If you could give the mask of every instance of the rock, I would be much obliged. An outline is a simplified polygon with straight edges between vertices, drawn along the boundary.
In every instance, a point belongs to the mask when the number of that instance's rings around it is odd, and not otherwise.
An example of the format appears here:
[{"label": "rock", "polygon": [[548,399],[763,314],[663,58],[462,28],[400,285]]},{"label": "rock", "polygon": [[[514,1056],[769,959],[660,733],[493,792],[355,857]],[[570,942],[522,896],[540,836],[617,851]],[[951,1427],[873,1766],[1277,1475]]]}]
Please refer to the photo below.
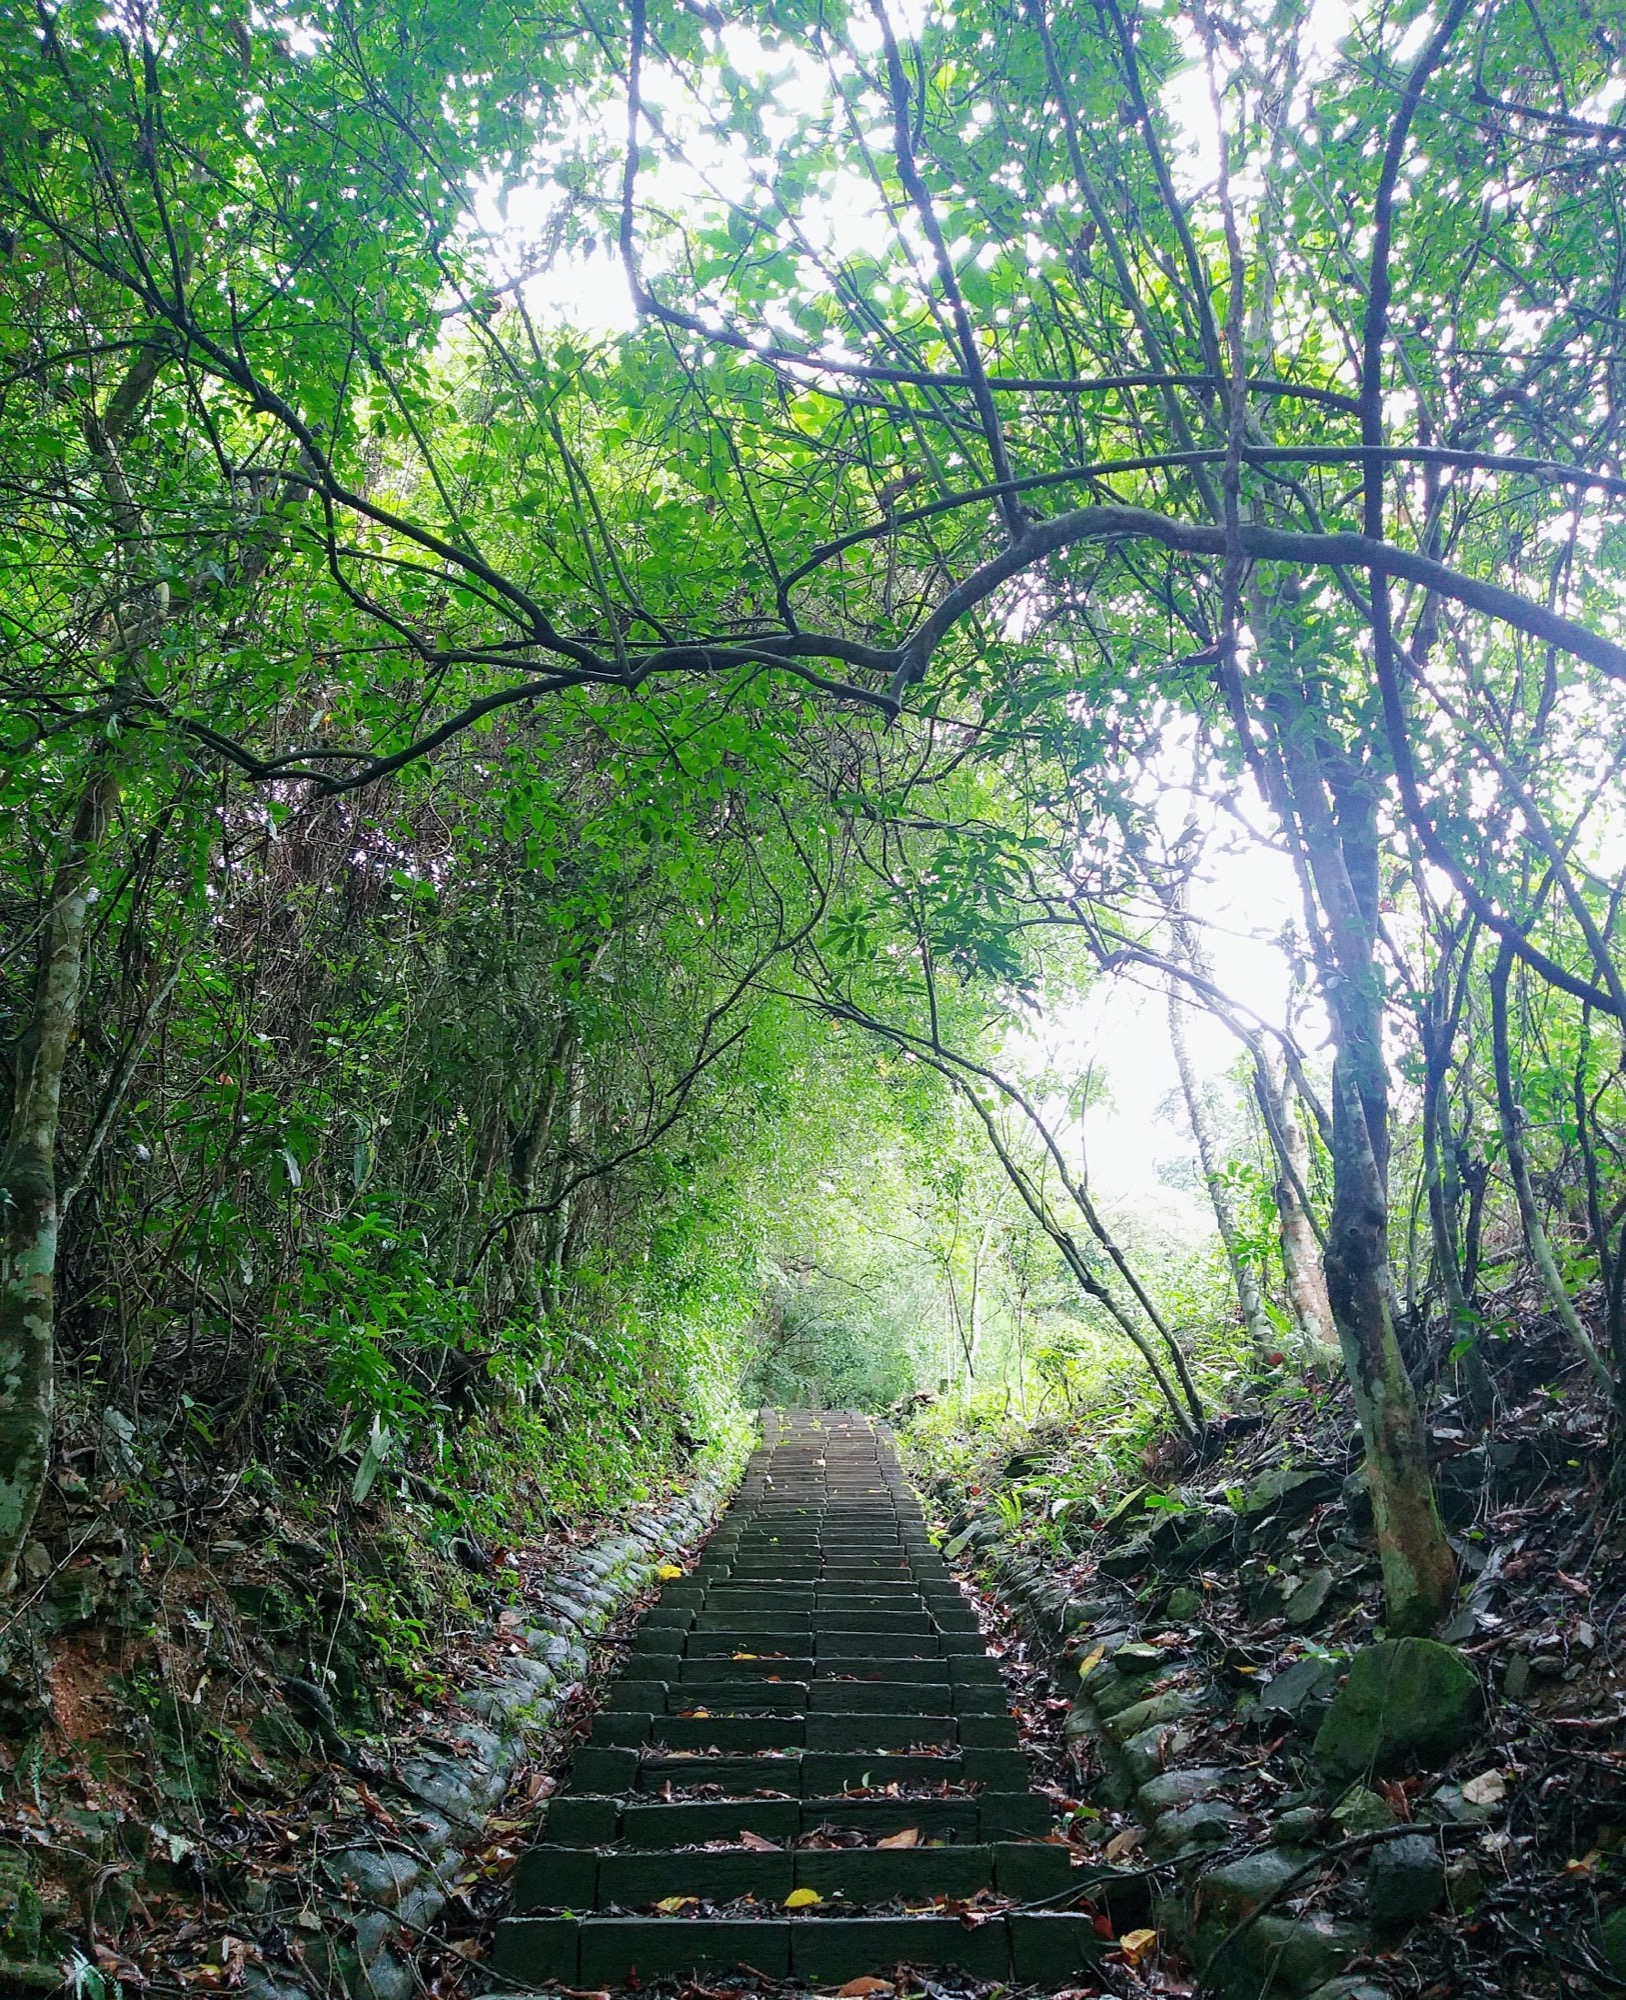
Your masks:
[{"label": "rock", "polygon": [[1155,1818],[1160,1814],[1211,1797],[1226,1784],[1231,1774],[1221,1767],[1192,1767],[1187,1769],[1165,1772],[1141,1786],[1136,1794],[1137,1809],[1147,1818]]},{"label": "rock", "polygon": [[1103,1553],[1098,1560],[1098,1568],[1102,1573],[1113,1576],[1129,1576],[1138,1574],[1153,1567],[1157,1559],[1157,1550],[1151,1534],[1142,1534],[1134,1537],[1118,1546]]},{"label": "rock", "polygon": [[1388,1932],[1398,1931],[1432,1914],[1446,1898],[1446,1875],[1437,1840],[1415,1832],[1380,1843],[1373,1849],[1366,1870],[1367,1914],[1376,1929]]},{"label": "rock", "polygon": [[1122,1535],[1144,1512],[1147,1497],[1152,1490],[1149,1485],[1143,1484],[1131,1490],[1106,1517],[1101,1524],[1099,1533],[1109,1539]]},{"label": "rock", "polygon": [[1121,1743],[1153,1725],[1180,1721],[1204,1707],[1201,1697],[1187,1692],[1172,1690],[1133,1703],[1110,1716],[1105,1725],[1108,1733]]},{"label": "rock", "polygon": [[1422,1805],[1423,1815],[1431,1819],[1443,1819],[1465,1825],[1488,1825],[1493,1815],[1493,1808],[1486,1804],[1476,1804],[1466,1799],[1459,1784],[1440,1784]]},{"label": "rock", "polygon": [[1360,1538],[1372,1533],[1374,1522],[1369,1480],[1364,1467],[1351,1472],[1341,1483],[1340,1495],[1347,1514],[1350,1528]]},{"label": "rock", "polygon": [[1485,1893],[1488,1884],[1483,1868],[1473,1856],[1464,1856],[1451,1861],[1446,1867],[1446,1888],[1449,1905],[1455,1914],[1470,1914]]},{"label": "rock", "polygon": [[1081,1702],[1075,1701],[1064,1720],[1063,1731],[1066,1742],[1071,1745],[1093,1738],[1095,1727],[1094,1712]]},{"label": "rock", "polygon": [[394,1908],[419,1881],[424,1873],[423,1865],[409,1855],[394,1849],[375,1849],[357,1847],[344,1849],[328,1857],[323,1864],[323,1874],[341,1891],[348,1883],[364,1900]]},{"label": "rock", "polygon": [[1227,1928],[1249,1916],[1279,1893],[1284,1893],[1293,1879],[1311,1880],[1313,1856],[1298,1848],[1270,1847],[1225,1863],[1203,1875],[1198,1889],[1203,1923],[1218,1922]]},{"label": "rock", "polygon": [[1026,1479],[1045,1472],[1048,1466],[1048,1457],[1043,1454],[1018,1452],[1008,1459],[1002,1472],[999,1476],[1004,1481]]},{"label": "rock", "polygon": [[1528,1655],[1516,1652],[1510,1659],[1504,1675],[1503,1686],[1504,1697],[1512,1701],[1522,1701],[1528,1692],[1531,1677],[1531,1663]]},{"label": "rock", "polygon": [[1339,1480],[1329,1469],[1315,1467],[1283,1467],[1267,1472],[1246,1489],[1240,1511],[1251,1516],[1278,1511],[1298,1518],[1339,1491]]},{"label": "rock", "polygon": [[238,1990],[245,2000],[309,2000],[308,1990],[302,1981],[291,1978],[282,1978],[260,1967],[251,1966],[245,1970]]},{"label": "rock", "polygon": [[1626,1905],[1610,1913],[1602,1922],[1598,1933],[1600,1949],[1606,1961],[1622,1978],[1626,1978]]},{"label": "rock", "polygon": [[1319,1618],[1333,1590],[1334,1578],[1331,1570],[1323,1567],[1308,1571],[1288,1597],[1285,1606],[1285,1615],[1288,1623],[1297,1627],[1309,1626]]},{"label": "rock", "polygon": [[1113,1671],[1110,1666],[1091,1675],[1086,1688],[1087,1697],[1098,1717],[1104,1720],[1142,1703],[1145,1698],[1141,1683],[1135,1679],[1127,1679]]},{"label": "rock", "polygon": [[1313,1843],[1317,1839],[1323,1815],[1315,1806],[1301,1806],[1281,1813],[1273,1820],[1271,1828],[1273,1839],[1287,1845],[1302,1846]]},{"label": "rock", "polygon": [[1331,1817],[1343,1837],[1350,1838],[1383,1830],[1395,1823],[1395,1813],[1383,1798],[1368,1788],[1358,1785],[1351,1788],[1334,1808]]},{"label": "rock", "polygon": [[1124,1769],[1131,1787],[1137,1790],[1162,1772],[1168,1764],[1179,1757],[1191,1746],[1191,1734],[1168,1723],[1160,1723],[1141,1730],[1122,1745]]},{"label": "rock", "polygon": [[[1211,1986],[1227,2000],[1257,2000],[1263,1990],[1292,1994],[1333,1981],[1354,1957],[1370,1948],[1372,1941],[1356,1924],[1341,1924],[1329,1916],[1264,1916],[1245,1931],[1210,1973]],[[1200,1934],[1200,1948],[1215,1948]]]},{"label": "rock", "polygon": [[1345,1664],[1341,1659],[1311,1654],[1299,1659],[1265,1685],[1247,1711],[1247,1719],[1268,1727],[1275,1718],[1282,1716],[1301,1722],[1310,1714],[1319,1717],[1332,1695],[1335,1683]]},{"label": "rock", "polygon": [[1168,1811],[1158,1816],[1152,1828],[1151,1839],[1154,1849],[1169,1856],[1181,1854],[1198,1847],[1223,1845],[1243,1819],[1242,1812],[1225,1800],[1210,1798]]},{"label": "rock", "polygon": [[364,1966],[356,1987],[358,2000],[412,2000],[418,1989],[418,1982],[411,1963],[392,1952],[385,1949]]},{"label": "rock", "polygon": [[1171,1623],[1184,1623],[1193,1621],[1201,1617],[1204,1606],[1204,1600],[1200,1592],[1187,1586],[1180,1586],[1172,1592],[1165,1608],[1165,1614]]},{"label": "rock", "polygon": [[1170,1656],[1157,1646],[1139,1642],[1131,1642],[1118,1647],[1111,1657],[1111,1666],[1122,1677],[1143,1682],[1168,1668],[1172,1663]]},{"label": "rock", "polygon": [[1487,1457],[1484,1443],[1478,1443],[1450,1457],[1438,1459],[1434,1468],[1434,1487],[1441,1517],[1452,1528],[1461,1529],[1473,1524],[1486,1497],[1487,1473]]},{"label": "rock", "polygon": [[1481,1719],[1483,1700],[1477,1677],[1457,1652],[1434,1641],[1410,1637],[1369,1646],[1354,1656],[1346,1682],[1333,1701],[1315,1739],[1314,1758],[1329,1775],[1351,1777],[1441,1762],[1471,1738]]}]

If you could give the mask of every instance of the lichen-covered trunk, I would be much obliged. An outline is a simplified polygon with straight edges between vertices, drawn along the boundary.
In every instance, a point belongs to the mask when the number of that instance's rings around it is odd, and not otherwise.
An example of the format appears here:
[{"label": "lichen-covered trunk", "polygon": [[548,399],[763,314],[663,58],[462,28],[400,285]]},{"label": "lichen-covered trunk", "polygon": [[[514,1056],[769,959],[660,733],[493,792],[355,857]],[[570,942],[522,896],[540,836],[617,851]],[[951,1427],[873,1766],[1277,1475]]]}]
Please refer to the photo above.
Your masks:
[{"label": "lichen-covered trunk", "polygon": [[1333,1200],[1324,1261],[1328,1295],[1360,1421],[1383,1575],[1387,1626],[1392,1633],[1427,1633],[1447,1617],[1454,1595],[1455,1563],[1436,1508],[1425,1425],[1397,1338],[1388,1247],[1389,1075],[1383,1049],[1385,1002],[1375,950],[1379,926],[1380,839],[1374,786],[1349,759],[1323,743],[1319,763],[1310,753],[1314,741],[1301,710],[1280,738],[1305,856],[1325,918],[1323,976],[1335,1047],[1332,1119]]},{"label": "lichen-covered trunk", "polygon": [[59,1220],[56,1163],[63,1072],[79,1019],[87,915],[94,895],[90,874],[117,791],[106,769],[97,769],[86,784],[66,853],[54,877],[44,929],[32,1015],[18,1046],[10,1123],[0,1164],[0,1486],[0,1592],[10,1592],[49,1468],[55,1392],[55,1275]]},{"label": "lichen-covered trunk", "polygon": [[1369,1141],[1365,1107],[1349,1073],[1351,1065],[1340,1052],[1334,1070],[1334,1198],[1325,1262],[1328,1293],[1361,1423],[1384,1582],[1387,1626],[1391,1633],[1424,1633],[1438,1626],[1448,1611],[1454,1590],[1455,1564],[1438,1515],[1429,1467],[1425,1426],[1396,1335],[1387,1249],[1387,1200],[1383,1177]]}]

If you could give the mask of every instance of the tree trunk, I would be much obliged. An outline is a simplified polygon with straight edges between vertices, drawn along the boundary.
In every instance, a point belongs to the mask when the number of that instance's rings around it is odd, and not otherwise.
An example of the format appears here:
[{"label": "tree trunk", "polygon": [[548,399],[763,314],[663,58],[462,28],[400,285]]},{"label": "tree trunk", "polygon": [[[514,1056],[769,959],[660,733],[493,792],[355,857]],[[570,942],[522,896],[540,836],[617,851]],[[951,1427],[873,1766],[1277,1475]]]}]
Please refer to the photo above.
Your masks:
[{"label": "tree trunk", "polygon": [[1202,1086],[1192,1065],[1185,1029],[1184,1003],[1171,976],[1168,994],[1169,1037],[1181,1083],[1181,1087],[1215,1218],[1231,1270],[1241,1318],[1255,1347],[1263,1353],[1276,1345],[1275,1333],[1265,1308],[1258,1277],[1245,1252],[1240,1224],[1230,1190],[1223,1177],[1223,1151]]},{"label": "tree trunk", "polygon": [[1493,1059],[1501,1133],[1528,1249],[1554,1311],[1573,1344],[1607,1394],[1619,1406],[1623,1399],[1623,1389],[1581,1322],[1551,1250],[1531,1182],[1522,1133],[1522,1120],[1513,1082],[1508,1029],[1508,980],[1513,960],[1513,944],[1504,939],[1489,978],[1492,1007]]},{"label": "tree trunk", "polygon": [[1387,1203],[1384,1183],[1369,1139],[1365,1105],[1341,1050],[1334,1067],[1334,1201],[1326,1259],[1327,1286],[1362,1427],[1391,1634],[1425,1632],[1440,1623],[1454,1594],[1454,1562],[1436,1510],[1422,1417],[1396,1336],[1387,1250]]},{"label": "tree trunk", "polygon": [[1388,1248],[1389,1077],[1382,1046],[1384,999],[1377,961],[1379,849],[1375,804],[1369,777],[1315,730],[1309,709],[1298,703],[1281,715],[1275,734],[1288,794],[1286,820],[1296,831],[1324,917],[1322,971],[1334,1042],[1332,1149],[1334,1189],[1325,1260],[1327,1292],[1362,1428],[1384,1583],[1387,1626],[1393,1634],[1427,1632],[1444,1620],[1454,1596],[1455,1564],[1435,1504],[1423,1418],[1397,1339]]},{"label": "tree trunk", "polygon": [[1310,1187],[1310,1150],[1292,1079],[1260,1051],[1255,1069],[1261,1090],[1269,1099],[1270,1120],[1279,1134],[1291,1171],[1278,1171],[1273,1191],[1288,1300],[1299,1333],[1313,1360],[1337,1356],[1341,1350],[1328,1296],[1320,1243],[1299,1191]]},{"label": "tree trunk", "polygon": [[78,1024],[83,980],[84,934],[94,891],[89,877],[116,797],[116,782],[105,768],[97,768],[86,782],[67,849],[53,880],[42,940],[33,1011],[18,1047],[10,1127],[0,1165],[0,1446],[0,1593],[14,1589],[21,1554],[36,1512],[49,1467],[55,1392],[55,1269],[59,1224],[56,1163],[63,1072]]}]

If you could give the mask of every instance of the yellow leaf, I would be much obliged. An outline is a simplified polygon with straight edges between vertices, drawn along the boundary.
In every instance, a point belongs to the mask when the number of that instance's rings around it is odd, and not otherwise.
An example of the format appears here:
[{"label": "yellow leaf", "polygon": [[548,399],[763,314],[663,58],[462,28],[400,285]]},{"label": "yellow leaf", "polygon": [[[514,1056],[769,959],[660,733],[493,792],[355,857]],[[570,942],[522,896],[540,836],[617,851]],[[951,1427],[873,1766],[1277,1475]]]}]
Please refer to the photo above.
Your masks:
[{"label": "yellow leaf", "polygon": [[687,1907],[695,1906],[699,1900],[694,1896],[671,1895],[656,1901],[651,1908],[664,1915],[675,1915]]},{"label": "yellow leaf", "polygon": [[1130,1965],[1137,1965],[1152,1952],[1157,1943],[1158,1933],[1151,1929],[1137,1929],[1124,1934],[1118,1941],[1118,1948]]},{"label": "yellow leaf", "polygon": [[656,1575],[661,1581],[670,1581],[678,1579],[684,1575],[683,1569],[678,1565],[668,1563],[657,1566]]},{"label": "yellow leaf", "polygon": [[1087,1678],[1101,1662],[1105,1655],[1105,1648],[1097,1645],[1079,1665],[1078,1674],[1081,1681]]},{"label": "yellow leaf", "polygon": [[787,1909],[801,1909],[810,1908],[820,1905],[824,1899],[818,1892],[808,1887],[794,1889],[785,1899],[783,1907]]}]

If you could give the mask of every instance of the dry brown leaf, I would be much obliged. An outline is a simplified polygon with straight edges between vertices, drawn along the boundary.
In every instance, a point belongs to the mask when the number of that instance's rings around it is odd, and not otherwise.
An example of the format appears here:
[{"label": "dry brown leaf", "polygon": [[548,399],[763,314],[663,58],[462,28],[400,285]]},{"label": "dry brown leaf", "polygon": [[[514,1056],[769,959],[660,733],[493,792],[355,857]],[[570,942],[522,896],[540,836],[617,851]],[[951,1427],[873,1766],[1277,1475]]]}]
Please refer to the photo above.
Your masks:
[{"label": "dry brown leaf", "polygon": [[1143,1829],[1136,1827],[1121,1830],[1107,1842],[1104,1851],[1107,1860],[1116,1861],[1134,1851],[1141,1843],[1143,1836]]},{"label": "dry brown leaf", "polygon": [[740,1832],[740,1844],[750,1850],[758,1852],[779,1852],[779,1844],[774,1841],[751,1830],[745,1829]]},{"label": "dry brown leaf", "polygon": [[868,1996],[893,1993],[895,1989],[892,1983],[871,1975],[862,1975],[851,1980],[837,1989],[838,2000],[868,2000]]},{"label": "dry brown leaf", "polygon": [[914,1827],[908,1827],[876,1841],[877,1848],[888,1849],[910,1849],[919,1846],[921,1841],[920,1829]]},{"label": "dry brown leaf", "polygon": [[1462,1798],[1471,1805],[1484,1807],[1499,1803],[1507,1796],[1507,1783],[1502,1773],[1494,1769],[1485,1772],[1465,1783],[1461,1789]]}]

